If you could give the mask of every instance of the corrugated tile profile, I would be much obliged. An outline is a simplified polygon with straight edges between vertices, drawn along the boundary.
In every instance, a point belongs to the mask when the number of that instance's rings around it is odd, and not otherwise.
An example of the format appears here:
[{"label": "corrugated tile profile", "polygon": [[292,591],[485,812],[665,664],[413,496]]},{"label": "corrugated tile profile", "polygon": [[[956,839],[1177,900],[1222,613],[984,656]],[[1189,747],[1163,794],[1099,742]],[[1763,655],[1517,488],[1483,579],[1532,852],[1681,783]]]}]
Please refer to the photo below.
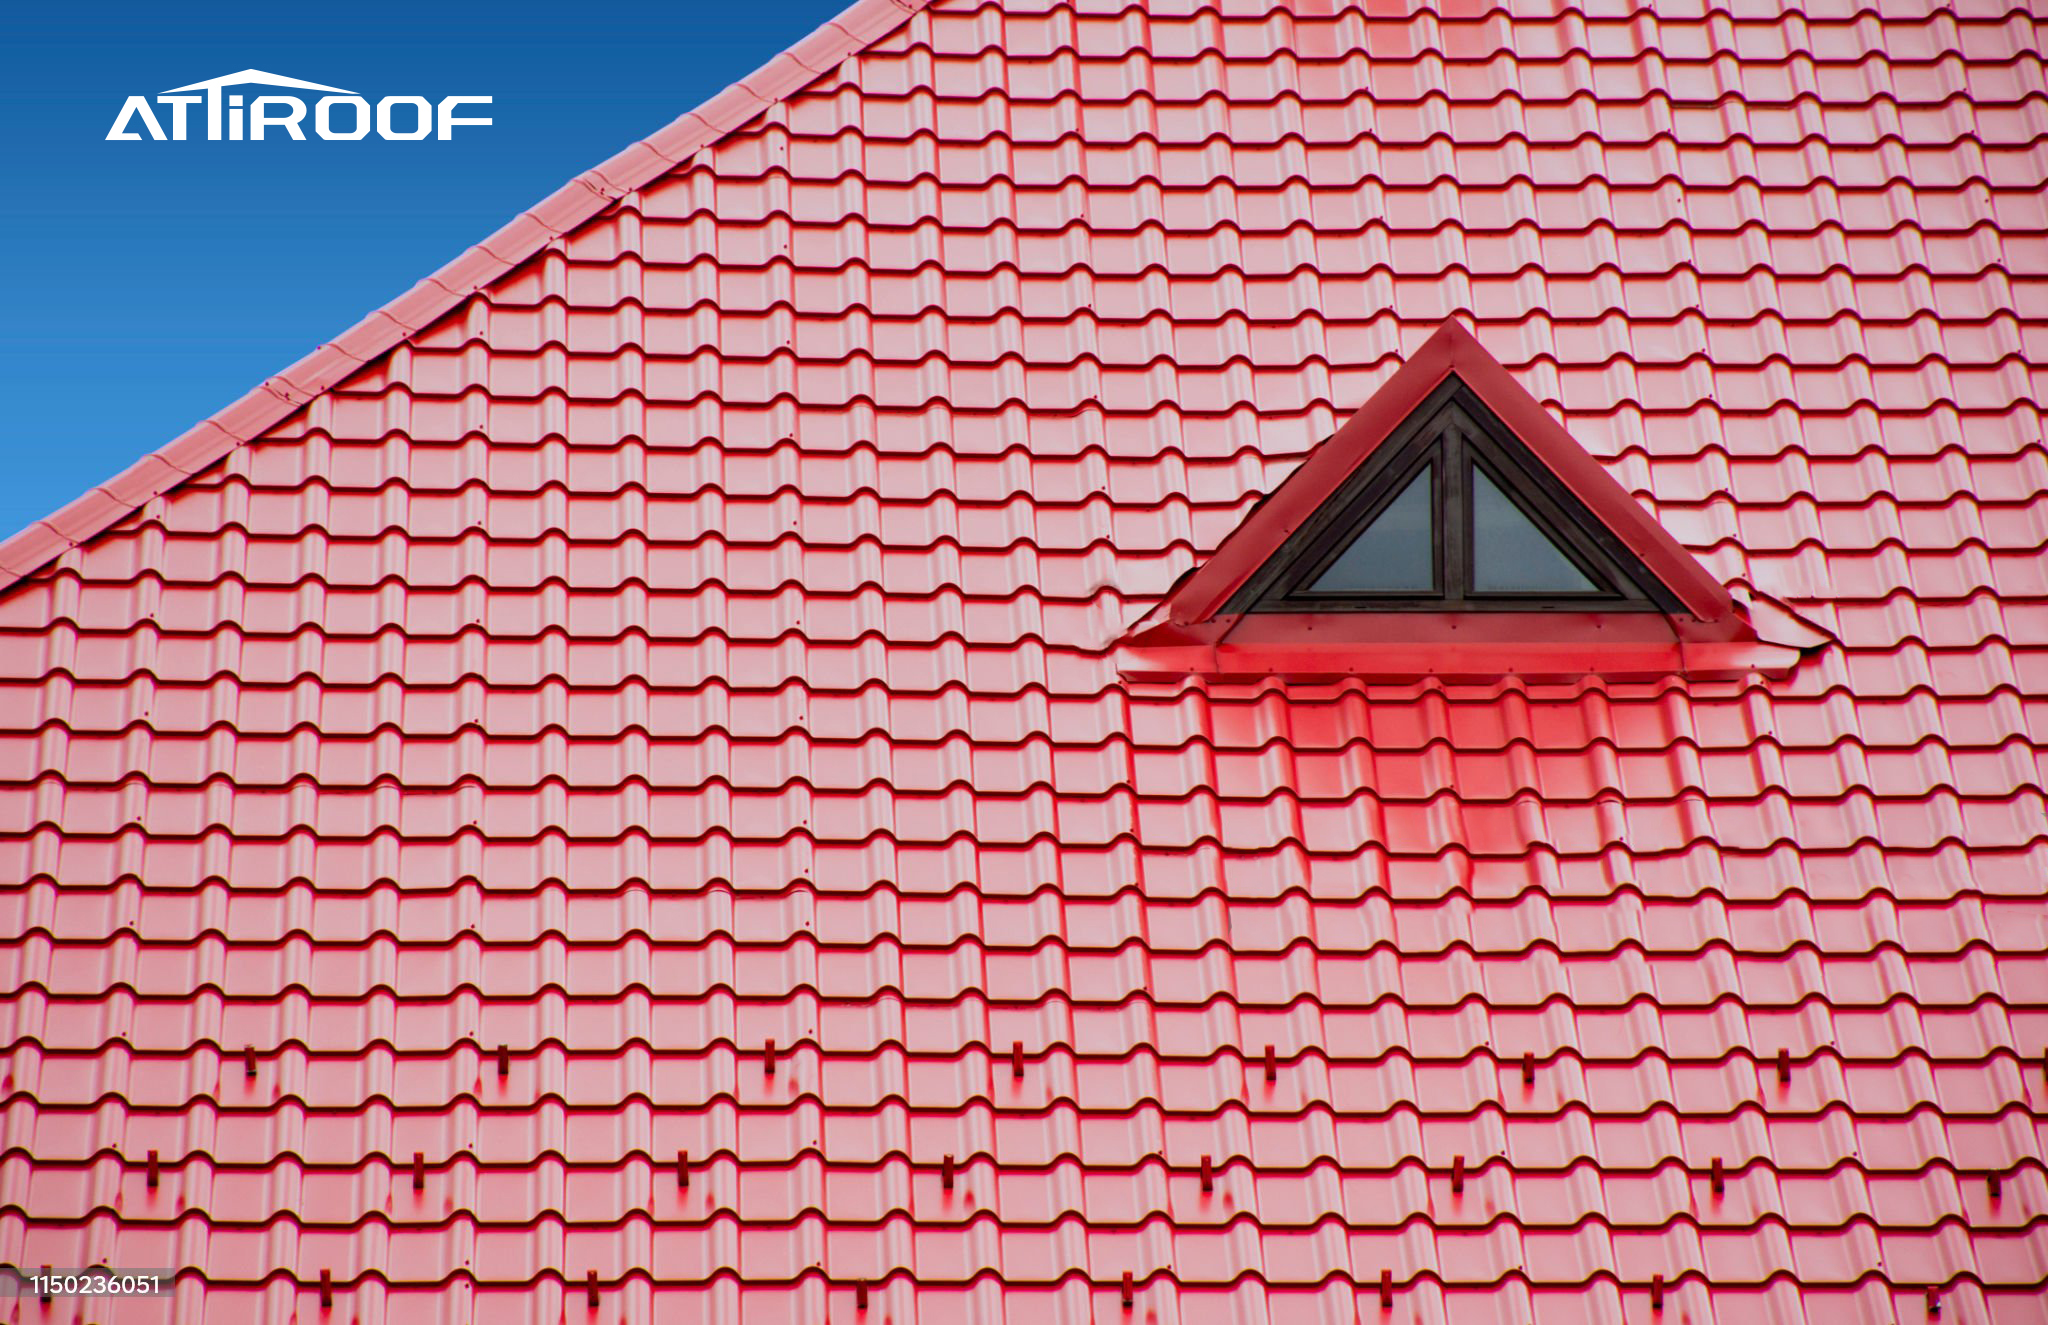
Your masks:
[{"label": "corrugated tile profile", "polygon": [[[561,194],[298,371],[0,555],[18,581],[0,594],[1,1261],[178,1267],[175,1295],[108,1308],[8,1299],[0,1319],[25,1322],[970,1322],[2039,1325],[2048,1284],[2048,466],[2039,401],[2048,389],[2048,23],[2022,4],[1613,7],[887,3]],[[1320,686],[1122,680],[1109,650],[1440,323],[1455,317],[1721,582],[1833,636],[1782,680]]]}]

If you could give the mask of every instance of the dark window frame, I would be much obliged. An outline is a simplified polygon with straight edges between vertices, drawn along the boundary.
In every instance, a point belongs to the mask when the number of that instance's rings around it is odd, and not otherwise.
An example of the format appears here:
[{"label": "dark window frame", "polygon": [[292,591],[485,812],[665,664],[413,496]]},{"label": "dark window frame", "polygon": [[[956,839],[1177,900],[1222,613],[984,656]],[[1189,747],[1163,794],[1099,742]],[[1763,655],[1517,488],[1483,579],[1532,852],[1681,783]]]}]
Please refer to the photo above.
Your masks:
[{"label": "dark window frame", "polygon": [[[1492,612],[1683,611],[1678,601],[1630,549],[1587,510],[1469,389],[1452,375],[1381,443],[1374,454],[1231,596],[1226,612]],[[1426,465],[1432,474],[1435,587],[1431,592],[1313,592],[1311,586]],[[1475,464],[1595,588],[1592,592],[1472,591],[1473,539],[1469,474]]]}]

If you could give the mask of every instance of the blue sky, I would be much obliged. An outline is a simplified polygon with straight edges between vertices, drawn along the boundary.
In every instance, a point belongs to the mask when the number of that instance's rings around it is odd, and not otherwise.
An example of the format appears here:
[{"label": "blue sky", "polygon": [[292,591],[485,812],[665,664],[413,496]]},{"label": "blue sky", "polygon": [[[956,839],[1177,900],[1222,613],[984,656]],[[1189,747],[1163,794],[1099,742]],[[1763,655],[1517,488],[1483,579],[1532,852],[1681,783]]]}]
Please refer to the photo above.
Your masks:
[{"label": "blue sky", "polygon": [[[437,1],[400,8],[259,4],[120,3],[14,7],[0,30],[0,82],[8,203],[0,212],[8,263],[0,336],[0,448],[9,466],[0,490],[0,539],[54,511],[345,329],[557,187],[746,75],[843,8],[843,0],[779,0],[772,4],[612,1],[592,9]],[[438,142],[106,142],[123,101],[251,67],[366,94],[491,95],[493,124]]]}]

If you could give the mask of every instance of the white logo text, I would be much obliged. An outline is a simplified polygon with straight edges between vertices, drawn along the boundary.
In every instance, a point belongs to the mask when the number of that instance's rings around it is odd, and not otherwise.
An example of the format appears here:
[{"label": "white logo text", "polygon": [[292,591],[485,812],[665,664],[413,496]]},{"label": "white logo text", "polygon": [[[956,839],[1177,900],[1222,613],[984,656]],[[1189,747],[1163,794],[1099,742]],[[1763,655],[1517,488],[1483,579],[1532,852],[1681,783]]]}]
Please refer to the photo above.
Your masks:
[{"label": "white logo text", "polygon": [[[152,99],[138,95],[127,98],[107,136],[108,141],[182,141],[203,136],[206,141],[263,141],[268,133],[305,142],[308,128],[319,139],[354,142],[372,135],[391,141],[448,140],[456,127],[491,126],[492,119],[457,116],[457,107],[491,104],[491,96],[446,96],[435,102],[416,95],[387,96],[375,101],[345,90],[250,69],[170,90]],[[252,83],[325,94],[309,105],[301,96],[276,94],[248,96],[224,89]]]}]

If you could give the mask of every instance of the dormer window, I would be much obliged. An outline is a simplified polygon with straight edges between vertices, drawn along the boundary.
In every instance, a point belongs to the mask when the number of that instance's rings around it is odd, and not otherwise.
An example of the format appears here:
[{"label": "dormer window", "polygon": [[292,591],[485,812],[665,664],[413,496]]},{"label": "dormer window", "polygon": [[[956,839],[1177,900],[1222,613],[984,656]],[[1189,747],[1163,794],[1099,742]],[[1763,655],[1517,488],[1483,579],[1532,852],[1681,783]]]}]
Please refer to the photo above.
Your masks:
[{"label": "dormer window", "polygon": [[1679,610],[1677,600],[1626,546],[1601,524],[1455,375],[1442,383],[1423,406],[1231,596],[1229,612]]},{"label": "dormer window", "polygon": [[1781,609],[1754,604],[1775,638],[1764,640],[1746,609],[1454,322],[1444,327],[1119,644],[1120,668],[1135,680],[1191,675],[1412,678],[1733,676],[1786,669],[1827,636]]}]

